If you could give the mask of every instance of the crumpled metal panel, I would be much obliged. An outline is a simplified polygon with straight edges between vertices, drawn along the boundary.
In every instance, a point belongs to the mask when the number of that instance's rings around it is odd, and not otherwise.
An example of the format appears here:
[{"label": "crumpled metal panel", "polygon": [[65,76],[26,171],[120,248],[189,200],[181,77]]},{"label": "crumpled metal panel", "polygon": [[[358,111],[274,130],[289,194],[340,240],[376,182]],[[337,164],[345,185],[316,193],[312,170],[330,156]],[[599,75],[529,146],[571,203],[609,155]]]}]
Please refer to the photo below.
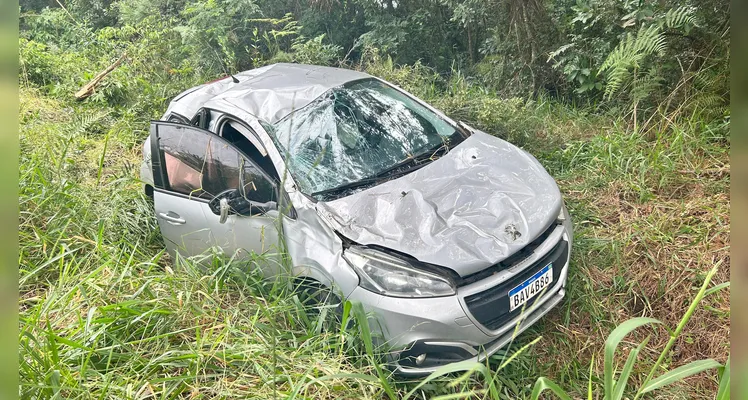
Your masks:
[{"label": "crumpled metal panel", "polygon": [[541,233],[558,215],[562,206],[562,197],[555,181],[534,157],[510,143],[477,130],[473,135],[439,159],[424,167],[405,176],[337,200],[317,203],[318,212],[343,235],[360,244],[382,246],[411,255],[421,261],[451,268],[462,276],[472,274],[501,261],[526,245]]},{"label": "crumpled metal panel", "polygon": [[331,88],[339,86],[349,81],[371,77],[370,75],[357,71],[318,66],[298,64],[279,63],[235,74],[240,83],[234,83],[230,77],[189,89],[178,96],[171,102],[165,115],[173,112],[190,118],[202,107],[213,108],[230,111],[227,107],[219,107],[220,104],[230,104],[233,108],[244,111],[268,123],[273,124],[295,110],[305,106]]},{"label": "crumpled metal panel", "polygon": [[307,201],[300,199],[301,194],[297,192],[292,195],[297,217],[296,219],[282,218],[285,246],[288,255],[292,261],[292,268],[293,276],[311,277],[328,287],[333,289],[343,300],[358,286],[359,278],[342,256],[343,248],[341,238],[336,235],[333,229],[320,219],[312,205]]}]

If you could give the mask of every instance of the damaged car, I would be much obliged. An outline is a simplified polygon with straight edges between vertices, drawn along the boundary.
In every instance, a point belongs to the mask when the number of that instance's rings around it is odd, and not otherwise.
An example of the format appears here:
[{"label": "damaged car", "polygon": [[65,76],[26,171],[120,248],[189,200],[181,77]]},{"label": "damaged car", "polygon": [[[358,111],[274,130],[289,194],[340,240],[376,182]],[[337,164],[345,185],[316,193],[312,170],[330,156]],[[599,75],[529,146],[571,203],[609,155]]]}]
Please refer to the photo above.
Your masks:
[{"label": "damaged car", "polygon": [[376,322],[372,327],[387,346],[392,367],[404,375],[425,375],[443,365],[462,360],[485,360],[548,312],[564,298],[572,243],[572,223],[556,182],[531,154],[501,139],[454,120],[399,87],[360,71],[296,64],[273,64],[191,88],[173,99],[161,120],[151,123],[150,134],[143,147],[144,159],[140,174],[147,194],[152,197],[158,223],[169,254],[190,257],[218,249],[235,261],[256,259],[256,255],[283,255],[290,267],[278,261],[258,264],[265,277],[287,274],[335,292],[340,300],[359,301]]}]

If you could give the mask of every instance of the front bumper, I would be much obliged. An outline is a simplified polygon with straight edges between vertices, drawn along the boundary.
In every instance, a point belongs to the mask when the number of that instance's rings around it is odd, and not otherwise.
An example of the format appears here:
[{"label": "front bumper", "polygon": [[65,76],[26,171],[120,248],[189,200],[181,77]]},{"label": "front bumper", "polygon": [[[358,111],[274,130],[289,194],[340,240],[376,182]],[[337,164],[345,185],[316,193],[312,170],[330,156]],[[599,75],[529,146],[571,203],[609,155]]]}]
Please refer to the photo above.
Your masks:
[{"label": "front bumper", "polygon": [[[456,295],[447,297],[408,299],[383,296],[358,287],[349,296],[349,300],[360,301],[373,317],[370,321],[372,331],[380,333],[391,365],[402,375],[423,376],[448,363],[466,360],[482,361],[494,354],[547,313],[564,298],[572,241],[571,221],[567,219],[559,222],[543,242],[537,245],[529,256],[506,269],[472,283],[459,287]],[[553,251],[558,251],[560,244],[567,246],[562,259],[554,260],[554,266],[562,264],[558,278],[546,292],[529,301],[520,315],[508,315],[499,325],[480,322],[471,312],[466,302],[468,297],[507,283],[532,270],[541,268]]]}]

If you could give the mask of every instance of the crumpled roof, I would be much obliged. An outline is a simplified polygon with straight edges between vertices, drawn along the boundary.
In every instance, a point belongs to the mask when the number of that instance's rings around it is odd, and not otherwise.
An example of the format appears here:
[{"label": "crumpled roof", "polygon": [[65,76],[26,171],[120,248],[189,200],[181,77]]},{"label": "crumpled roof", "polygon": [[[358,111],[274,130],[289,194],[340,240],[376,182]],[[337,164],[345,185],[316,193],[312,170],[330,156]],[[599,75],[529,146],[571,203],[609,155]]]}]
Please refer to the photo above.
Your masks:
[{"label": "crumpled roof", "polygon": [[272,125],[295,110],[303,107],[330,89],[358,79],[371,78],[368,74],[352,70],[303,64],[279,63],[235,74],[240,83],[234,83],[230,77],[189,89],[178,96],[170,103],[165,116],[173,112],[191,118],[202,107],[213,108],[230,113],[232,108],[244,111]]}]

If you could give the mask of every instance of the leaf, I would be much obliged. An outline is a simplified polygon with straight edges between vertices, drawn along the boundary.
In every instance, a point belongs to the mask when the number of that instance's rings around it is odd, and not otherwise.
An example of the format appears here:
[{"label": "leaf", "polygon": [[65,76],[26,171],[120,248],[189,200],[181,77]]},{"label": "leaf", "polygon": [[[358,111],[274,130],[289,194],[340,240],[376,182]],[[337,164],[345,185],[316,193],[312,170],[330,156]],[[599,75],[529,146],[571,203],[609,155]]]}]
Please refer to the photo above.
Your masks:
[{"label": "leaf", "polygon": [[645,386],[640,389],[641,394],[647,393],[667,385],[684,379],[709,369],[721,367],[721,364],[712,359],[707,359],[703,360],[698,360],[672,370],[665,373],[657,378],[653,379]]},{"label": "leaf", "polygon": [[718,391],[715,400],[730,400],[730,358],[729,355],[724,367],[720,381]]},{"label": "leaf", "polygon": [[604,73],[607,74],[607,83],[605,91],[605,95],[608,99],[625,84],[630,80],[631,75],[631,70],[635,70],[639,68],[641,63],[648,55],[657,54],[662,55],[666,46],[665,35],[661,30],[660,26],[654,24],[647,26],[642,26],[636,34],[628,33],[607,57],[598,70],[600,74]]},{"label": "leaf", "polygon": [[571,48],[575,45],[572,43],[561,46],[557,49],[549,54],[549,56],[546,62],[550,62],[550,61],[570,48]]},{"label": "leaf", "polygon": [[607,400],[615,400],[623,398],[623,394],[627,383],[639,353],[646,345],[649,341],[649,337],[648,337],[634,349],[632,349],[624,366],[622,370],[619,378],[615,384],[613,390],[613,397]]},{"label": "leaf", "polygon": [[536,382],[533,391],[531,395],[531,399],[535,400],[539,399],[540,394],[547,389],[554,393],[558,397],[563,400],[572,400],[571,396],[555,383],[552,381],[544,377],[540,377]]},{"label": "leaf", "polygon": [[604,364],[604,372],[605,398],[611,399],[613,391],[613,378],[614,374],[613,365],[613,358],[616,350],[619,344],[624,338],[627,335],[634,330],[644,325],[651,324],[662,324],[659,320],[651,318],[641,317],[637,317],[624,322],[614,329],[608,337],[605,343]]},{"label": "leaf", "polygon": [[724,282],[713,287],[705,291],[704,296],[707,296],[720,290],[730,286],[730,282],[728,281],[729,282]]},{"label": "leaf", "polygon": [[489,371],[485,365],[479,362],[471,360],[467,360],[445,365],[439,368],[424,379],[401,399],[406,400],[412,396],[416,391],[429,382],[439,377],[460,371],[465,371],[465,375],[469,375],[475,372],[481,372],[488,381]]}]

